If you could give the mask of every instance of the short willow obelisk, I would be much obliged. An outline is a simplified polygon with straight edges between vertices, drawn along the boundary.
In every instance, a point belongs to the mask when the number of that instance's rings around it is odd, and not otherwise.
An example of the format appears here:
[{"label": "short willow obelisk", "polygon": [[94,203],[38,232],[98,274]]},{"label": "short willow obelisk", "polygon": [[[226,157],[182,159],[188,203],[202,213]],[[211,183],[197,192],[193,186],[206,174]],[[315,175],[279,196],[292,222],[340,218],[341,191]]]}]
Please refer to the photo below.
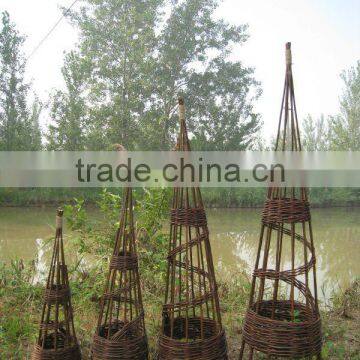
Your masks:
[{"label": "short willow obelisk", "polygon": [[67,268],[65,262],[62,227],[63,211],[57,209],[55,239],[48,278],[44,294],[44,299],[41,319],[38,339],[33,351],[31,360],[46,360],[50,359],[57,360],[80,360],[81,356],[74,328],[73,313]]}]

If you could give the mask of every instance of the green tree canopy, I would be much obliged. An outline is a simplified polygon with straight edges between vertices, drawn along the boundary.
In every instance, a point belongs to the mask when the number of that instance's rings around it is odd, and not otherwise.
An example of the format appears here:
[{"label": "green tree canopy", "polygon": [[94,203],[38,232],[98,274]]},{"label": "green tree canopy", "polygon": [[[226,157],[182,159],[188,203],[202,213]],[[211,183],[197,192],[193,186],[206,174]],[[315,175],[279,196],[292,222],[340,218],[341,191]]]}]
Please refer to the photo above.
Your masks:
[{"label": "green tree canopy", "polygon": [[[243,44],[247,40],[246,26],[233,26],[215,18],[214,13],[218,5],[219,0],[186,0],[182,1],[150,0],[84,0],[80,11],[70,13],[72,23],[79,29],[80,39],[76,56],[66,57],[64,69],[72,68],[74,61],[80,71],[66,73],[79,79],[76,92],[71,90],[66,79],[67,88],[53,99],[54,117],[56,131],[49,130],[53,148],[65,148],[72,137],[68,133],[76,132],[80,143],[86,148],[94,150],[107,148],[111,143],[121,143],[129,149],[168,149],[174,144],[177,127],[176,105],[179,94],[186,99],[188,121],[195,148],[210,149],[243,149],[252,143],[259,124],[259,116],[254,113],[252,103],[260,94],[259,86],[253,77],[253,69],[243,66],[240,61],[231,60],[233,46]],[[69,110],[70,99],[80,108]]]},{"label": "green tree canopy", "polygon": [[337,150],[360,150],[360,61],[358,61],[356,66],[347,71],[344,71],[341,76],[345,85],[344,91],[340,100],[341,113],[338,115],[330,118],[330,124],[332,132],[332,149]]},{"label": "green tree canopy", "polygon": [[20,35],[15,26],[10,20],[10,15],[6,12],[2,13],[0,37],[0,150],[37,150],[41,148],[41,135],[39,125],[39,118],[41,110],[41,105],[36,99],[31,109],[28,108],[27,99],[30,86],[24,81],[24,75],[26,62],[21,50],[24,41],[24,37]]},{"label": "green tree canopy", "polygon": [[352,67],[347,71],[342,72],[341,77],[344,83],[344,89],[340,99],[340,113],[332,116],[324,117],[323,114],[320,118],[315,119],[309,115],[303,122],[303,141],[304,149],[312,151],[336,150],[340,151],[353,150],[353,151],[360,150],[360,61],[358,61],[356,67]]},{"label": "green tree canopy", "polygon": [[86,111],[85,101],[83,93],[84,91],[84,71],[82,63],[75,52],[70,52],[66,57],[65,65],[61,68],[66,87],[66,91],[58,90],[52,94],[50,104],[50,116],[53,121],[49,126],[47,137],[48,142],[47,147],[50,150],[80,151],[85,149],[85,139]]},{"label": "green tree canopy", "polygon": [[308,115],[305,119],[302,126],[303,128],[302,134],[303,138],[302,144],[304,149],[308,151],[324,151],[329,150],[331,141],[331,134],[328,123],[323,114],[318,119],[314,119],[312,116]]}]

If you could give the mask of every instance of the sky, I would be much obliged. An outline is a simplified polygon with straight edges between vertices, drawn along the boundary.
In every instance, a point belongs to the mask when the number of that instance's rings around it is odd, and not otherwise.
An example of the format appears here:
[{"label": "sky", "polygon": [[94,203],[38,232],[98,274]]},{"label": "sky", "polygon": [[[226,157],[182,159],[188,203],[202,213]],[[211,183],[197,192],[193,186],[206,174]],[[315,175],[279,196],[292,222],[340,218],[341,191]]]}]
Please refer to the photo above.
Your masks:
[{"label": "sky", "polygon": [[[343,70],[355,65],[360,58],[360,0],[303,0],[299,1],[279,0],[223,0],[215,15],[221,17],[232,24],[249,24],[249,40],[241,46],[233,48],[233,57],[254,68],[256,79],[261,82],[263,93],[261,97],[256,103],[255,110],[261,114],[264,125],[264,134],[267,139],[275,133],[278,120],[285,68],[284,46],[287,41],[292,42],[293,62],[293,69],[298,112],[300,121],[309,114],[315,117],[334,114],[339,111],[339,99],[343,86],[340,74]],[[77,31],[64,19],[35,53],[29,58],[27,68],[27,78],[32,81],[34,90],[45,102],[51,90],[63,86],[61,71],[64,53],[76,47]],[[27,57],[61,16],[60,6],[68,7],[74,0],[0,0],[0,11],[7,10],[21,33],[27,35],[24,50]],[[43,117],[43,126],[49,120]]]}]

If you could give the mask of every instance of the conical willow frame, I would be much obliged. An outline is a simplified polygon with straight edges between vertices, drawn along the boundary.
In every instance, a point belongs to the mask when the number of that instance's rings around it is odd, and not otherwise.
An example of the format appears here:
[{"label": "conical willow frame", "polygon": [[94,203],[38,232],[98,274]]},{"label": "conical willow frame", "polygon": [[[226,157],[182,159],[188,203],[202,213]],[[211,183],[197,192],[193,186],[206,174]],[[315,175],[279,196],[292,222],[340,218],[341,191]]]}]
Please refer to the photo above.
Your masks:
[{"label": "conical willow frame", "polygon": [[67,267],[65,262],[62,225],[63,211],[57,209],[55,238],[49,273],[44,294],[43,306],[41,318],[38,338],[31,357],[32,360],[46,360],[50,359],[55,360],[81,360],[81,355],[75,332],[73,317],[73,311],[71,301],[71,296],[68,277]]},{"label": "conical willow frame", "polygon": [[105,289],[102,297],[97,328],[93,339],[92,354],[92,360],[146,360],[148,357],[148,346],[144,320],[144,314],[138,266],[138,258],[136,248],[135,233],[133,211],[133,200],[131,188],[125,188],[123,195],[123,204],[121,212],[119,227],[116,234],[115,244],[110,263]]},{"label": "conical willow frame", "polygon": [[[227,350],[225,334],[221,321],[220,308],[206,217],[199,187],[192,188],[174,188],[171,213],[167,276],[165,300],[162,316],[162,329],[159,340],[158,356],[159,360],[216,360],[227,359]],[[183,99],[179,99],[180,132],[177,145],[177,151],[190,151],[190,145],[186,128],[184,103]]]},{"label": "conical willow frame", "polygon": [[[305,188],[283,188],[269,187],[262,215],[261,231],[252,282],[249,306],[244,321],[241,349],[239,359],[253,359],[256,352],[266,354],[268,358],[311,358],[315,356],[320,360],[322,343],[321,326],[318,304],[316,273],[316,262],[310,211],[307,193]],[[276,145],[276,150],[301,151],[301,145],[294,91],[292,70],[291,43],[286,43],[286,75]]]}]

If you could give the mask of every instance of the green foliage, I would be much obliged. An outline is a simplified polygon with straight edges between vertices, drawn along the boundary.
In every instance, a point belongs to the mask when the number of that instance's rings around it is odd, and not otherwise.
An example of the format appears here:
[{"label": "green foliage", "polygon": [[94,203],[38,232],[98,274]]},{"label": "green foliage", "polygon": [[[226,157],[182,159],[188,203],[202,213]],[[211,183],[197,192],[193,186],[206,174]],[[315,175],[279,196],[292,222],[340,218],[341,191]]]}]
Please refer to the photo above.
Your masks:
[{"label": "green foliage", "polygon": [[324,359],[360,359],[359,337],[360,331],[360,299],[360,282],[358,278],[346,290],[338,292],[334,292],[332,296],[332,301],[329,305],[328,311],[322,314],[322,321],[324,337],[324,341],[322,351],[322,355]]},{"label": "green foliage", "polygon": [[1,15],[0,42],[0,150],[39,150],[41,147],[41,135],[39,125],[39,117],[41,110],[41,106],[37,99],[34,102],[31,109],[28,108],[27,101],[28,92],[30,88],[29,84],[25,83],[24,76],[26,63],[21,49],[24,42],[24,37],[20,35],[15,26],[11,21],[8,13],[4,11]]},{"label": "green foliage", "polygon": [[178,95],[186,97],[187,113],[189,127],[194,136],[194,148],[230,150],[244,149],[253,142],[259,125],[259,116],[253,112],[253,101],[260,95],[259,84],[253,79],[253,69],[245,67],[241,62],[229,60],[233,46],[241,44],[247,40],[246,26],[231,26],[221,19],[216,19],[214,14],[218,6],[219,0],[188,0],[184,1],[152,0],[85,0],[80,11],[68,15],[81,34],[77,52],[71,52],[65,58],[63,73],[66,85],[66,91],[57,91],[52,98],[52,117],[55,123],[50,126],[48,135],[49,149],[60,149],[73,150],[86,149],[95,150],[108,148],[110,144],[119,143],[130,149],[168,149],[173,145],[177,128],[176,104]]},{"label": "green foliage", "polygon": [[[110,192],[104,189],[100,195],[97,205],[101,213],[100,217],[90,222],[88,212],[85,208],[85,203],[83,199],[75,199],[74,205],[65,205],[65,216],[69,224],[71,229],[75,231],[77,235],[74,240],[78,249],[78,254],[86,256],[96,256],[103,260],[111,252],[114,244],[114,235],[119,224],[119,219],[121,208],[121,196]],[[169,189],[146,189],[134,190],[136,222],[136,227],[139,255],[140,253],[142,267],[154,275],[162,276],[165,269],[166,252],[167,247],[168,237],[162,231],[162,223],[168,208],[169,197],[170,193]]]},{"label": "green foliage", "polygon": [[28,135],[31,142],[29,147],[27,150],[37,151],[42,149],[42,133],[40,129],[40,126],[39,121],[43,106],[41,102],[36,98],[32,105],[30,112],[30,132]]},{"label": "green foliage", "polygon": [[[43,286],[35,281],[36,274],[33,262],[24,265],[22,261],[18,260],[5,265],[0,263],[0,332],[1,356],[10,359],[28,359],[38,331],[38,323],[40,316]],[[357,281],[341,295],[335,294],[336,302],[332,307],[322,313],[324,341],[322,354],[325,359],[359,359],[360,355],[359,340],[359,282]],[[104,274],[107,270],[107,263],[103,262],[101,266],[95,263],[92,267],[86,270],[70,266],[69,275],[77,336],[82,347],[83,358],[90,357],[90,346],[99,308],[98,303],[104,284]],[[246,311],[251,284],[244,273],[237,272],[218,278],[219,295],[221,300],[222,317],[227,336],[230,354],[237,356],[243,317]],[[143,268],[141,272],[147,331],[150,345],[151,358],[154,358],[155,349],[161,322],[161,306],[163,299],[163,282],[152,276],[154,271]],[[348,304],[349,317],[345,318],[342,314],[344,303]],[[158,262],[153,258],[153,263]]]},{"label": "green foliage", "polygon": [[319,119],[314,120],[310,115],[303,121],[303,141],[304,149],[310,151],[324,151],[328,150],[343,151],[349,150],[356,151],[360,149],[360,61],[358,61],[356,66],[349,69],[348,71],[344,71],[341,75],[344,85],[343,93],[340,99],[340,108],[341,112],[337,115],[326,118],[322,115]]},{"label": "green foliage", "polygon": [[[165,106],[155,118],[162,119],[159,123],[159,132],[162,136],[162,148],[174,136],[177,120],[175,115],[176,111],[176,97],[180,94],[184,96],[186,100],[187,116],[189,129],[194,134],[193,143],[194,149],[211,150],[234,150],[243,149],[251,143],[259,122],[258,116],[253,112],[252,102],[259,94],[258,84],[253,77],[253,69],[243,66],[240,61],[230,61],[230,55],[234,46],[244,43],[248,38],[246,25],[236,26],[231,26],[222,19],[216,20],[214,14],[220,1],[215,0],[188,0],[171,3],[170,15],[166,21],[159,38],[160,48],[157,65],[156,90],[157,97]],[[251,99],[250,90],[256,95]]]},{"label": "green foliage", "polygon": [[[177,128],[176,99],[179,94],[186,97],[187,116],[192,137],[192,148],[198,150],[231,150],[261,147],[258,130],[260,123],[259,117],[253,110],[253,103],[261,91],[253,76],[253,70],[230,58],[233,47],[245,42],[248,38],[246,25],[232,26],[214,16],[219,2],[215,0],[189,0],[179,1],[157,0],[85,0],[80,11],[69,15],[72,22],[80,31],[80,42],[77,50],[66,54],[62,71],[66,88],[53,93],[50,102],[51,122],[47,136],[49,150],[109,149],[110,144],[120,142],[132,149],[168,149],[173,145]],[[25,60],[21,50],[24,41],[7,14],[3,12],[0,36],[0,86],[2,90],[0,94],[0,150],[36,150],[41,148],[41,134],[38,121],[43,105],[36,99],[30,108],[26,104],[30,86],[24,82]],[[341,113],[333,117],[314,119],[310,116],[303,122],[303,147],[308,150],[358,150],[360,142],[359,105],[360,61],[356,66],[343,73],[344,89],[341,99]],[[18,205],[65,202],[73,197],[86,198],[89,203],[96,203],[99,197],[99,190],[41,189],[0,189],[0,203]],[[264,196],[264,189],[205,189],[204,198],[207,205],[215,207],[261,206]],[[311,189],[312,204],[316,206],[359,205],[360,189]]]},{"label": "green foliage", "polygon": [[234,207],[255,207],[262,206],[266,195],[266,188],[204,188],[202,192],[203,199],[207,207],[229,208]]},{"label": "green foliage", "polygon": [[305,119],[303,123],[302,142],[303,148],[308,151],[324,151],[329,150],[331,141],[331,132],[329,128],[329,125],[323,115],[318,119],[314,119],[309,115]]},{"label": "green foliage", "polygon": [[330,122],[332,133],[332,149],[337,150],[354,150],[352,151],[360,150],[360,61],[358,61],[356,67],[352,67],[349,71],[344,71],[341,76],[345,86],[340,102],[341,110],[341,114],[330,118]]},{"label": "green foliage", "polygon": [[[341,113],[337,115],[326,118],[322,116],[318,119],[313,119],[310,115],[304,120],[302,133],[304,149],[310,151],[344,151],[349,150],[356,151],[360,149],[360,61],[358,61],[357,66],[343,72],[341,76],[344,83],[344,90],[340,102]],[[360,197],[360,189],[356,188],[314,188],[310,190],[310,196],[312,205],[319,206],[348,206],[359,205]]]},{"label": "green foliage", "polygon": [[28,311],[24,311],[24,308],[31,308],[39,306],[39,300],[42,292],[39,287],[33,286],[34,276],[34,262],[27,265],[20,260],[11,260],[9,265],[0,262],[0,334],[1,354],[12,356],[9,358],[24,358],[28,340],[32,341],[36,332],[34,324]]},{"label": "green foliage", "polygon": [[86,212],[84,206],[84,199],[82,199],[74,198],[74,205],[70,205],[68,204],[64,206],[64,214],[67,221],[69,225],[72,230],[77,230],[82,228],[87,225],[86,224],[87,219]]},{"label": "green foliage", "polygon": [[159,188],[147,189],[145,188],[140,191],[139,190],[135,191],[136,206],[135,210],[139,215],[137,222],[139,229],[145,229],[147,233],[151,236],[153,235],[162,229],[163,220],[166,215],[168,215],[168,209],[170,200],[170,196],[172,192],[171,189],[167,188],[163,189]]},{"label": "green foliage", "polygon": [[[97,204],[102,195],[102,190],[98,188],[74,189],[65,188],[61,189],[55,188],[38,188],[26,189],[2,188],[0,191],[0,205],[24,206],[49,204],[54,205],[69,204],[76,205],[76,199],[86,199],[86,205],[92,206]],[[234,207],[262,207],[266,194],[266,188],[204,188],[202,191],[203,199],[206,207],[221,208]],[[360,189],[356,188],[313,188],[309,191],[311,203],[313,207],[350,206],[359,206],[360,202]],[[136,192],[138,199],[145,190],[137,190]],[[111,193],[115,195],[121,192],[117,189],[113,189]],[[116,206],[120,206],[117,202]]]},{"label": "green foliage", "polygon": [[78,151],[85,149],[85,139],[84,132],[86,120],[85,98],[83,94],[84,90],[84,81],[86,74],[85,64],[81,62],[76,52],[71,52],[65,56],[65,64],[62,69],[62,72],[66,87],[66,91],[58,90],[52,94],[50,102],[51,106],[50,110],[52,122],[49,126],[47,137],[48,143],[47,147],[49,150]]},{"label": "green foliage", "polygon": [[66,203],[73,203],[74,198],[86,198],[88,203],[95,203],[98,199],[102,190],[98,188],[0,188],[0,205],[24,206],[35,205],[45,205],[43,204],[60,205]]}]

